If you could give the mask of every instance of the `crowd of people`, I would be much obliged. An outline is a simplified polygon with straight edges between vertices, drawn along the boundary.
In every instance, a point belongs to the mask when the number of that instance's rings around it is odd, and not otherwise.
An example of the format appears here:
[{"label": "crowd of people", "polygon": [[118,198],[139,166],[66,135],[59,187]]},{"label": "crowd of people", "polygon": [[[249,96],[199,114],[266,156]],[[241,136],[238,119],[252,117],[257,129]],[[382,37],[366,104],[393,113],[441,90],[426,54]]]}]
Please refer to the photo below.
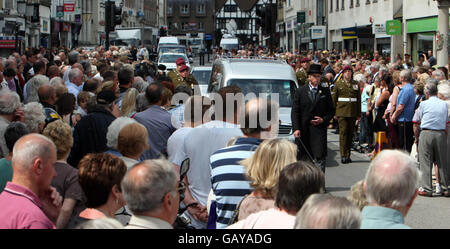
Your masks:
[{"label": "crowd of people", "polygon": [[[406,57],[391,63],[376,52],[371,59],[365,54],[330,51],[319,51],[302,54],[286,53],[269,53],[263,49],[245,49],[238,51],[215,50],[214,55],[245,58],[253,55],[284,60],[292,66],[297,75],[299,86],[294,98],[293,133],[306,147],[299,149],[298,144],[277,137],[280,104],[264,98],[250,99],[241,107],[237,100],[225,97],[243,92],[238,86],[228,86],[217,90],[223,105],[212,103],[211,99],[199,94],[197,82],[183,60],[176,60],[177,68],[167,76],[163,68],[158,68],[142,50],[99,46],[92,50],[53,50],[30,49],[23,55],[16,53],[0,60],[0,204],[3,208],[0,218],[0,228],[18,229],[29,228],[53,229],[78,228],[172,229],[176,219],[181,216],[190,221],[189,225],[198,229],[287,228],[307,229],[408,228],[403,222],[417,195],[432,196],[433,192],[449,197],[449,149],[447,131],[449,117],[450,93],[447,67],[434,68],[429,57],[415,65]],[[353,139],[373,157],[364,180],[355,184],[348,198],[334,197],[325,191],[326,128],[339,127],[342,163],[351,163],[350,153]],[[319,86],[312,98],[327,102],[313,115],[304,115],[302,91],[309,86],[312,91]],[[185,178],[180,182],[180,167],[188,157],[190,166]],[[253,118],[256,112],[273,122],[268,126]],[[415,161],[408,153],[418,150],[419,171]],[[380,133],[387,139],[380,152]],[[433,164],[436,177],[436,190],[432,185]],[[187,207],[185,214],[178,214],[180,207]],[[243,122],[237,120],[242,112]],[[311,161],[304,154],[312,154]]]}]

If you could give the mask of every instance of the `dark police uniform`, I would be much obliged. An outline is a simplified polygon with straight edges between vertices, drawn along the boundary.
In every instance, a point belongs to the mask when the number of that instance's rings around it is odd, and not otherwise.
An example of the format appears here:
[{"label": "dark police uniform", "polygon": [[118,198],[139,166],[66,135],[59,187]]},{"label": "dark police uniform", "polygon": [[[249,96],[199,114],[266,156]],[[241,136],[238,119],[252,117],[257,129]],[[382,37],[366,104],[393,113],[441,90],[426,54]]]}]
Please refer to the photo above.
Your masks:
[{"label": "dark police uniform", "polygon": [[359,83],[353,80],[351,82],[347,82],[344,78],[342,78],[336,82],[333,88],[332,93],[333,102],[335,106],[336,110],[336,115],[338,118],[340,142],[341,163],[347,163],[351,162],[350,156],[350,152],[352,145],[352,141],[354,128],[356,119],[361,116],[361,97]]}]

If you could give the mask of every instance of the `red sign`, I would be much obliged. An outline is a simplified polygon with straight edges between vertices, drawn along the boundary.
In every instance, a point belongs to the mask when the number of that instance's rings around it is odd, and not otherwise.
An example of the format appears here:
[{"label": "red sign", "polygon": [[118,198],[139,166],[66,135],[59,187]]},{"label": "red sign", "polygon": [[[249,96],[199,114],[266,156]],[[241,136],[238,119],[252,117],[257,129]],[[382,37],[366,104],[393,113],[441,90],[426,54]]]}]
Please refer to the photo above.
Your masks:
[{"label": "red sign", "polygon": [[0,40],[0,48],[15,48],[15,40]]},{"label": "red sign", "polygon": [[75,3],[64,3],[64,12],[74,12],[75,7]]}]

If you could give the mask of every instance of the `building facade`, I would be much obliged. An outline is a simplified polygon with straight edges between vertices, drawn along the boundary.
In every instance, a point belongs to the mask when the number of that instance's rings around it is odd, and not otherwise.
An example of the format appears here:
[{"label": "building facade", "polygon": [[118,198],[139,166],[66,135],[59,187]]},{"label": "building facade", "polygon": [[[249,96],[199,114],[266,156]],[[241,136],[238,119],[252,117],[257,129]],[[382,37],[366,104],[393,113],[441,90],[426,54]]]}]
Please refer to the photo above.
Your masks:
[{"label": "building facade", "polygon": [[167,30],[169,35],[177,36],[184,40],[185,38],[196,37],[202,38],[207,48],[211,47],[214,31],[214,0],[167,0]]}]

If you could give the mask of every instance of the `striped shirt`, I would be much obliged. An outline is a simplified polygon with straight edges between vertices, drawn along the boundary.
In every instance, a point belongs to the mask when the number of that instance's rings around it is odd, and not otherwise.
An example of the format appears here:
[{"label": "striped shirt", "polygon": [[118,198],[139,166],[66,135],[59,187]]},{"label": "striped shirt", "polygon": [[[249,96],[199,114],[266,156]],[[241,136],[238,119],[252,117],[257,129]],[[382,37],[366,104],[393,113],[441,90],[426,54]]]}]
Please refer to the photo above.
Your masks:
[{"label": "striped shirt", "polygon": [[227,227],[229,221],[237,205],[243,197],[251,192],[250,181],[247,180],[245,174],[245,167],[239,164],[240,161],[251,156],[263,140],[255,138],[238,138],[235,143],[235,145],[218,150],[211,157],[211,179],[212,187],[216,200],[216,211],[217,213],[216,228],[221,229]]}]

